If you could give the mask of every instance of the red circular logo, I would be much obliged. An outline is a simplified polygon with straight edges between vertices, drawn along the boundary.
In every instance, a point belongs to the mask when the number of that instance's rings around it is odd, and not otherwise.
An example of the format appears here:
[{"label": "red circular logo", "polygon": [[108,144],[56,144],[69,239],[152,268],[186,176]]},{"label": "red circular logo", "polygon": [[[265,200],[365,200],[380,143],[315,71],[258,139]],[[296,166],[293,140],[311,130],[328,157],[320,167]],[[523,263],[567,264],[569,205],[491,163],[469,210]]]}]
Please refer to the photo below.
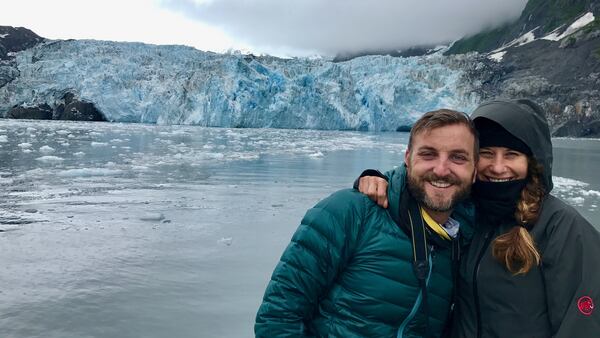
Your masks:
[{"label": "red circular logo", "polygon": [[584,296],[579,299],[577,304],[580,312],[586,316],[590,316],[592,313],[594,309],[594,304],[592,298],[588,296]]}]

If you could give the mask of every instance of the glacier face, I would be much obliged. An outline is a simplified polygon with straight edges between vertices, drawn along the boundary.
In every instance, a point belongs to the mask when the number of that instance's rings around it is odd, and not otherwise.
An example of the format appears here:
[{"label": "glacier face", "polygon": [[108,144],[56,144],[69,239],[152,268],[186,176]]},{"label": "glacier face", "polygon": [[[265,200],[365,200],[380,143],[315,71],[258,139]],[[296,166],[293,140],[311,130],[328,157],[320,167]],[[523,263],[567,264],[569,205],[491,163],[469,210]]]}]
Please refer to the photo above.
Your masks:
[{"label": "glacier face", "polygon": [[0,73],[9,78],[0,89],[0,114],[4,115],[14,105],[33,106],[46,103],[53,107],[59,104],[65,93],[70,92],[85,101],[93,102],[109,121],[197,125],[223,127],[259,127],[310,129],[395,130],[399,126],[409,125],[424,112],[442,107],[471,111],[478,102],[478,98],[463,79],[461,69],[449,66],[445,56],[433,55],[423,57],[397,58],[386,56],[367,56],[340,63],[325,60],[285,59],[261,56],[210,53],[183,46],[157,46],[138,43],[125,43],[85,40],[64,40],[47,42],[16,54],[12,63],[0,64]]}]

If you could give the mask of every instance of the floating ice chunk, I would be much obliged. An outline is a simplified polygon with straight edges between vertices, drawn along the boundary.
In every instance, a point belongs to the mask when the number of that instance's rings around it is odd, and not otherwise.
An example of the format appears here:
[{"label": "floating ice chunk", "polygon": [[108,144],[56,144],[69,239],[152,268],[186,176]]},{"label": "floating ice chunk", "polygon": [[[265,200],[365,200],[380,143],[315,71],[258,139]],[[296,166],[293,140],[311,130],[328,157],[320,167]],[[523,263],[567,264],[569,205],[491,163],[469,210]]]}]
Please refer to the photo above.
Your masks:
[{"label": "floating ice chunk", "polygon": [[79,169],[71,169],[60,172],[58,174],[59,177],[82,177],[103,176],[112,176],[121,174],[123,172],[120,170],[100,168],[81,168]]},{"label": "floating ice chunk", "polygon": [[30,143],[23,142],[25,143],[19,143],[17,146],[23,149],[26,149],[32,147],[32,144]]},{"label": "floating ice chunk", "polygon": [[14,180],[11,178],[4,178],[0,177],[0,185],[9,185],[13,184]]},{"label": "floating ice chunk", "polygon": [[30,153],[33,151],[30,149],[25,149],[24,148],[23,153]]},{"label": "floating ice chunk", "polygon": [[60,157],[47,155],[48,156],[43,156],[35,159],[38,161],[46,163],[55,163],[64,161],[64,159]]},{"label": "floating ice chunk", "polygon": [[554,185],[560,188],[581,187],[585,187],[588,186],[588,183],[572,179],[561,177],[555,176],[552,178]]},{"label": "floating ice chunk", "polygon": [[[249,154],[238,153],[236,154],[232,154],[228,156],[228,159],[250,160],[252,160],[260,158],[259,154],[247,153]],[[218,157],[215,159],[219,159],[224,157]]]},{"label": "floating ice chunk", "polygon": [[47,175],[47,170],[46,170],[39,168],[35,168],[37,169],[32,169],[25,172],[25,175],[20,175],[23,176],[38,176]]},{"label": "floating ice chunk", "polygon": [[140,217],[140,220],[145,221],[160,221],[164,219],[166,217],[161,213],[147,213]]},{"label": "floating ice chunk", "polygon": [[0,135],[0,143],[4,143],[8,142],[7,136],[5,135]]},{"label": "floating ice chunk", "polygon": [[81,157],[85,156],[85,153],[83,152],[77,152],[73,154],[73,155],[77,157]]},{"label": "floating ice chunk", "polygon": [[92,141],[91,144],[92,147],[103,147],[108,145],[108,143],[104,142],[98,142]]},{"label": "floating ice chunk", "polygon": [[307,156],[314,158],[319,158],[324,157],[324,154],[322,152],[318,151],[318,152],[310,154]]},{"label": "floating ice chunk", "polygon": [[224,237],[216,241],[220,244],[223,244],[229,246],[232,244],[233,240],[233,238],[231,237]]},{"label": "floating ice chunk", "polygon": [[40,147],[39,151],[42,153],[47,154],[53,153],[55,150],[55,149],[49,146],[45,145],[45,146]]},{"label": "floating ice chunk", "polygon": [[565,200],[566,200],[571,204],[577,206],[582,206],[585,201],[586,200],[582,197],[566,197]]},{"label": "floating ice chunk", "polygon": [[582,190],[582,195],[587,196],[591,196],[600,197],[600,193],[599,191],[591,190],[584,190],[583,192]]},{"label": "floating ice chunk", "polygon": [[65,130],[57,130],[55,133],[59,135],[66,135],[70,133],[69,131]]},{"label": "floating ice chunk", "polygon": [[31,133],[37,131],[37,129],[32,127],[28,127],[26,130]]},{"label": "floating ice chunk", "polygon": [[148,171],[149,169],[149,167],[140,165],[135,165],[131,167],[132,170],[139,171]]}]

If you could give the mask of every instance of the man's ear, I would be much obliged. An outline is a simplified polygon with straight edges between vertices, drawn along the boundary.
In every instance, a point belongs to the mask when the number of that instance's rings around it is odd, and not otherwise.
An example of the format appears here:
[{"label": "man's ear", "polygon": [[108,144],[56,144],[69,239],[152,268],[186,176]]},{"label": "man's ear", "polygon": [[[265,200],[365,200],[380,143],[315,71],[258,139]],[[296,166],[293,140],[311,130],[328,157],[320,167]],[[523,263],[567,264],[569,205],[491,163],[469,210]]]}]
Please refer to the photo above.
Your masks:
[{"label": "man's ear", "polygon": [[410,150],[408,147],[405,152],[404,158],[404,162],[407,167],[410,162]]},{"label": "man's ear", "polygon": [[473,174],[472,183],[475,183],[477,176],[477,168],[475,167]]}]

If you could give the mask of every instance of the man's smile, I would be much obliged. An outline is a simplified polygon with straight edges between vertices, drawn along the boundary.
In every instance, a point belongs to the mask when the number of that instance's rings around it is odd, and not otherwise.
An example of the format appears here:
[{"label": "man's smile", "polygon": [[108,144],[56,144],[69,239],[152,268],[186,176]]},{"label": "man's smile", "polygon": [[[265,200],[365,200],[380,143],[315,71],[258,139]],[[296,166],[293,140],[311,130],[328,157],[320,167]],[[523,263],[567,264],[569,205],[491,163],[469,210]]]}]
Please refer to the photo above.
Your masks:
[{"label": "man's smile", "polygon": [[436,180],[438,181],[428,181],[428,183],[437,188],[447,188],[451,186],[452,184],[449,182],[441,180]]}]

